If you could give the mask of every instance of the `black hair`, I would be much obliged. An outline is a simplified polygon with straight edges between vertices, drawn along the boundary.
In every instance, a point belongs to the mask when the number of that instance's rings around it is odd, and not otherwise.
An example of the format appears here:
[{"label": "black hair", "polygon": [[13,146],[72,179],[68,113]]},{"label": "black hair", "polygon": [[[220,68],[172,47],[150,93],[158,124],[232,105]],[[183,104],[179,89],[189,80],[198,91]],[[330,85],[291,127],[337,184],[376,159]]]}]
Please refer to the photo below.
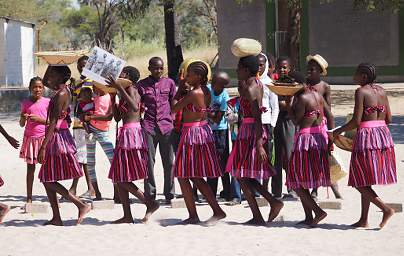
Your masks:
[{"label": "black hair", "polygon": [[257,57],[258,59],[262,59],[266,61],[264,62],[267,62],[267,60],[266,56],[262,53],[258,54]]},{"label": "black hair", "polygon": [[249,71],[251,76],[255,76],[258,73],[259,69],[259,64],[258,57],[256,56],[248,56],[240,58],[239,63],[241,66],[247,68]]},{"label": "black hair", "polygon": [[369,63],[362,63],[358,65],[357,72],[361,74],[365,74],[367,77],[366,85],[367,84],[371,84],[375,81],[377,76],[376,74],[376,70],[375,66]]},{"label": "black hair", "polygon": [[81,56],[77,61],[77,63],[79,63],[83,61],[85,61],[89,59],[89,57],[85,55]]},{"label": "black hair", "polygon": [[42,78],[38,76],[31,78],[29,84],[29,89],[31,89],[31,88],[34,84],[34,83],[38,81],[42,82]]},{"label": "black hair", "polygon": [[86,93],[86,95],[91,97],[92,95],[92,89],[89,87],[82,87],[80,90],[79,95],[83,95],[81,94],[85,95]]},{"label": "black hair", "polygon": [[137,83],[140,77],[140,73],[138,69],[132,66],[125,66],[122,71],[122,72],[126,73],[128,77],[127,77],[133,84]]},{"label": "black hair", "polygon": [[300,72],[296,71],[293,71],[289,72],[288,76],[294,80],[296,82],[301,84],[305,83],[305,76]]},{"label": "black hair", "polygon": [[289,64],[290,65],[291,65],[291,61],[289,57],[287,56],[281,56],[277,59],[276,63],[279,64],[284,61],[288,62]]},{"label": "black hair", "polygon": [[69,67],[67,66],[51,66],[51,68],[52,70],[60,75],[62,80],[62,81],[60,82],[65,83],[70,79],[71,75],[71,71]]},{"label": "black hair", "polygon": [[195,61],[197,62],[192,62],[188,67],[187,71],[189,72],[191,70],[196,74],[201,76],[202,78],[201,85],[206,85],[208,81],[208,66],[204,63],[200,61]]},{"label": "black hair", "polygon": [[158,61],[162,61],[160,62],[164,63],[162,58],[158,57],[152,57],[149,61],[149,66],[153,66],[151,65]]}]

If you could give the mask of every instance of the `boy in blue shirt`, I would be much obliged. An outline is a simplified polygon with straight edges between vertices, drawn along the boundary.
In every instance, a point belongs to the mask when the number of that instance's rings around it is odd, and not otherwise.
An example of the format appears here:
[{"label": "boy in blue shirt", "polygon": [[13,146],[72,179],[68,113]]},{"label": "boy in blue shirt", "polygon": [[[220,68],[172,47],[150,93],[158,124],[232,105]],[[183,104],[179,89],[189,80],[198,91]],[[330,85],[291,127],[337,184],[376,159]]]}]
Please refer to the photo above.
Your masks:
[{"label": "boy in blue shirt", "polygon": [[[211,104],[210,106],[211,110],[208,114],[209,122],[214,135],[216,148],[222,170],[224,172],[229,154],[228,125],[227,119],[224,117],[227,110],[227,101],[229,100],[229,96],[224,87],[230,83],[230,79],[227,73],[223,72],[215,73],[212,79],[212,85],[207,85],[211,93]],[[223,190],[220,194],[220,197],[226,199],[226,201],[231,201],[230,184],[230,174],[225,172],[221,178],[222,180]],[[215,196],[217,192],[218,178],[208,178],[207,181]]]}]

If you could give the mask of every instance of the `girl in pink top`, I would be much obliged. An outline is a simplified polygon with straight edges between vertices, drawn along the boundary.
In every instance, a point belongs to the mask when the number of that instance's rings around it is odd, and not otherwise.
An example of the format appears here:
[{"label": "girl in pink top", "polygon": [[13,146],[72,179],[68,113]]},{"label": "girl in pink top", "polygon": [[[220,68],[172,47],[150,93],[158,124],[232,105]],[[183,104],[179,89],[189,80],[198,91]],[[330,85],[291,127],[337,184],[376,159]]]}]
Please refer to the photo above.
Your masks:
[{"label": "girl in pink top", "polygon": [[30,80],[29,88],[30,92],[30,97],[22,101],[21,105],[20,126],[25,128],[22,146],[20,152],[20,156],[27,164],[27,174],[26,178],[27,184],[27,203],[32,203],[32,192],[35,168],[35,165],[38,163],[37,156],[45,135],[45,129],[49,99],[44,97],[43,98],[44,86],[40,77],[35,77]]}]

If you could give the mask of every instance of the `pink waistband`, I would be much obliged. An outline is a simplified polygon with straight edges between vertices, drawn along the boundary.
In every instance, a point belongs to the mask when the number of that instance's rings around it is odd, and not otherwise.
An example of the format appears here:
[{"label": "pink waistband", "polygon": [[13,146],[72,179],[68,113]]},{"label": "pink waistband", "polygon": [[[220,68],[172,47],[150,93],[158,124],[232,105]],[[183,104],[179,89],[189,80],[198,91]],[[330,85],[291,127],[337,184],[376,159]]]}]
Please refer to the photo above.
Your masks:
[{"label": "pink waistband", "polygon": [[325,129],[323,125],[319,125],[321,126],[309,127],[300,129],[299,132],[301,134],[305,134],[320,133],[324,133]]},{"label": "pink waistband", "polygon": [[359,128],[366,128],[381,127],[386,126],[385,120],[374,120],[370,121],[365,121],[361,122]]},{"label": "pink waistband", "polygon": [[255,123],[255,118],[249,117],[244,118],[242,119],[242,123],[246,124],[250,124]]},{"label": "pink waistband", "polygon": [[202,126],[207,124],[207,121],[205,120],[201,121],[193,122],[187,122],[182,124],[184,128],[185,127],[195,127]]},{"label": "pink waistband", "polygon": [[141,126],[140,122],[131,122],[123,124],[122,128],[136,128],[141,127]]}]

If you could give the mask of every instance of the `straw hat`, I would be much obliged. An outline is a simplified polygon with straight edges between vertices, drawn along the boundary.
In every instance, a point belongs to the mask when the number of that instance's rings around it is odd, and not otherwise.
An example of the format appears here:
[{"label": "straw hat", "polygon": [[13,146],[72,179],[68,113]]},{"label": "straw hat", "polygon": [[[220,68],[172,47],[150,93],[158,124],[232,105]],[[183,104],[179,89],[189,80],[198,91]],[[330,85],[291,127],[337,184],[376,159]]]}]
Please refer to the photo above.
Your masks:
[{"label": "straw hat", "polygon": [[[95,81],[93,82],[94,86],[103,91],[106,93],[116,93],[117,91],[116,89],[107,85],[102,84]],[[123,87],[125,89],[132,85],[132,81],[131,81],[127,79],[122,78],[118,78],[116,81],[116,83]]]},{"label": "straw hat", "polygon": [[256,56],[262,52],[262,47],[261,43],[254,39],[246,38],[239,38],[235,40],[234,40],[231,47],[231,51],[235,56],[240,58],[248,56]]},{"label": "straw hat", "polygon": [[353,144],[353,140],[342,135],[338,135],[334,140],[334,144],[341,149],[352,152]]},{"label": "straw hat", "polygon": [[326,76],[327,74],[328,63],[321,55],[317,54],[313,55],[308,55],[306,58],[307,63],[312,60],[318,63],[322,70],[322,71],[321,75]]},{"label": "straw hat", "polygon": [[82,50],[78,51],[49,51],[39,52],[33,53],[37,56],[40,57],[48,63],[49,65],[54,66],[62,66],[69,65],[76,62],[80,57],[88,53],[88,51],[86,50]]}]

